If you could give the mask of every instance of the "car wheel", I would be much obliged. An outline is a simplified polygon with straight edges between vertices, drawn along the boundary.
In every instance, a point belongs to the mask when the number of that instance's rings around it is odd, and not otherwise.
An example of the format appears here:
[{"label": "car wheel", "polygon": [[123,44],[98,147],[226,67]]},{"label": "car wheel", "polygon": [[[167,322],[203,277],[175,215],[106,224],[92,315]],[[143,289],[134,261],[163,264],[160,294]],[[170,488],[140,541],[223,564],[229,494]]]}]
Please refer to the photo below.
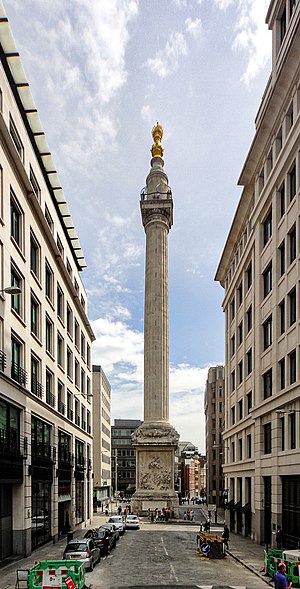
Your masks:
[{"label": "car wheel", "polygon": [[92,572],[94,568],[94,562],[92,558],[91,563],[89,569],[90,572]]},{"label": "car wheel", "polygon": [[106,554],[109,555],[111,551],[111,547],[109,544],[107,547]]}]

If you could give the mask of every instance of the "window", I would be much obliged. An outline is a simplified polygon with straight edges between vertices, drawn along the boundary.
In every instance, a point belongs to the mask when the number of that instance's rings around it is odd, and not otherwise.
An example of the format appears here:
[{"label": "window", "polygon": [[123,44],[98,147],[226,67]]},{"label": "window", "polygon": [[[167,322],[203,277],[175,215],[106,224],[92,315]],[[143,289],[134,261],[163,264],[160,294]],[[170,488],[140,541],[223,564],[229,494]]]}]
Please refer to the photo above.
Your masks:
[{"label": "window", "polygon": [[249,333],[251,331],[252,327],[252,306],[251,304],[247,311],[247,333]]},{"label": "window", "polygon": [[264,454],[270,454],[272,446],[271,445],[271,423],[269,422],[263,426],[264,438]]},{"label": "window", "polygon": [[81,391],[82,395],[85,395],[86,391],[85,390],[85,372],[82,368],[81,370]]},{"label": "window", "polygon": [[73,333],[73,314],[70,306],[67,303],[67,330],[68,334],[72,337]]},{"label": "window", "polygon": [[[64,385],[58,379],[57,388],[57,396],[58,406],[58,410],[63,416],[65,413],[64,392]],[[58,432],[61,433],[63,432]]]},{"label": "window", "polygon": [[88,376],[87,378],[86,385],[86,389],[87,397],[89,398],[91,395],[91,382]]},{"label": "window", "polygon": [[284,299],[279,303],[278,308],[279,306],[279,325],[280,335],[282,335],[284,333],[285,329],[285,301]]},{"label": "window", "polygon": [[242,282],[241,282],[237,290],[238,307],[240,307],[242,303],[243,299],[243,286]]},{"label": "window", "polygon": [[79,387],[79,363],[75,357],[75,385],[78,389]]},{"label": "window", "polygon": [[242,399],[238,402],[239,414],[239,420],[243,419],[243,401]]},{"label": "window", "polygon": [[293,350],[289,355],[289,380],[290,384],[292,384],[296,382],[296,350]]},{"label": "window", "polygon": [[64,366],[64,340],[61,334],[58,331],[57,336],[57,362],[59,366],[63,368]]},{"label": "window", "polygon": [[24,345],[15,335],[11,335],[11,377],[18,382],[21,386],[26,386],[27,380],[27,374],[23,367],[23,363]]},{"label": "window", "polygon": [[85,347],[86,349],[86,342],[85,337],[83,333],[81,333],[81,357],[82,357],[84,361],[85,360],[85,356],[86,352]]},{"label": "window", "polygon": [[266,350],[272,343],[272,315],[267,318],[267,319],[263,324],[263,349]]},{"label": "window", "polygon": [[272,235],[272,209],[270,209],[263,223],[263,246],[265,246],[270,239]]},{"label": "window", "polygon": [[233,334],[232,338],[231,336],[230,345],[230,352],[231,358],[235,353],[235,335]]},{"label": "window", "polygon": [[52,355],[53,355],[53,324],[50,318],[46,314],[45,336],[46,350],[46,351]]},{"label": "window", "polygon": [[235,407],[234,405],[231,409],[231,425],[234,425],[235,423]]},{"label": "window", "polygon": [[252,264],[251,261],[246,271],[246,276],[247,290],[249,290],[249,289],[252,284]]},{"label": "window", "polygon": [[45,294],[48,299],[53,303],[53,272],[46,259],[45,266]]},{"label": "window", "polygon": [[246,355],[247,359],[247,375],[249,375],[252,371],[252,348],[250,348]]},{"label": "window", "polygon": [[55,404],[55,400],[53,388],[54,377],[52,373],[49,369],[46,369],[46,403],[52,407],[54,407]]},{"label": "window", "polygon": [[242,438],[239,438],[238,443],[239,441],[239,460],[242,460],[243,458],[242,443]]},{"label": "window", "polygon": [[275,152],[277,158],[282,148],[283,143],[282,142],[282,124],[279,128],[278,132],[275,139]]},{"label": "window", "polygon": [[238,376],[239,384],[241,384],[243,380],[243,361],[241,360],[238,365]]},{"label": "window", "polygon": [[288,175],[289,191],[289,202],[291,203],[294,198],[296,194],[296,164],[294,161],[294,163],[292,166]]},{"label": "window", "polygon": [[290,449],[295,449],[296,447],[296,429],[295,412],[294,412],[289,415],[289,422],[290,442]]},{"label": "window", "polygon": [[270,263],[266,269],[263,274],[263,298],[264,298],[271,292],[272,288],[272,263]]},{"label": "window", "polygon": [[280,29],[279,27],[280,32],[280,36],[279,37],[280,41],[280,45],[282,44],[284,37],[286,33],[287,22],[286,15],[286,9],[284,6],[284,9],[281,15],[279,23],[280,23]]},{"label": "window", "polygon": [[252,443],[251,434],[248,434],[247,437],[247,458],[251,458],[252,456]]},{"label": "window", "polygon": [[31,294],[31,333],[35,335],[35,336],[39,338],[40,334],[40,305],[39,303],[33,294]]},{"label": "window", "polygon": [[231,456],[232,462],[235,462],[235,444],[233,441],[231,444]]},{"label": "window", "polygon": [[283,240],[278,249],[279,253],[279,275],[281,278],[285,272],[285,241]]},{"label": "window", "polygon": [[283,390],[285,387],[285,358],[282,358],[279,362],[279,380],[280,390]]},{"label": "window", "polygon": [[281,442],[281,451],[284,451],[285,449],[285,421],[284,417],[281,417],[280,420],[280,424]]},{"label": "window", "polygon": [[67,257],[66,264],[66,268],[69,275],[72,280],[72,268],[68,258]]},{"label": "window", "polygon": [[294,123],[294,122],[293,103],[294,102],[292,102],[289,107],[286,114],[286,132],[288,133],[291,129]]},{"label": "window", "polygon": [[64,296],[63,292],[61,288],[58,283],[57,288],[57,315],[63,322],[64,318]]},{"label": "window", "polygon": [[71,350],[69,349],[71,348],[67,348],[67,375],[71,380],[73,377],[73,355]]},{"label": "window", "polygon": [[243,341],[243,323],[242,320],[238,326],[238,345],[241,345]]},{"label": "window", "polygon": [[234,319],[235,315],[235,300],[234,297],[230,304],[230,320],[232,321]]},{"label": "window", "polygon": [[90,346],[87,342],[87,365],[89,369],[91,365],[91,351]]},{"label": "window", "polygon": [[31,358],[31,392],[37,396],[37,397],[42,398],[43,388],[39,381],[40,381],[40,362],[36,357],[32,355]]},{"label": "window", "polygon": [[231,391],[234,391],[235,389],[235,370],[233,370],[231,374]]},{"label": "window", "polygon": [[22,212],[13,194],[11,192],[10,205],[11,233],[10,231],[11,236],[19,248],[22,249]]},{"label": "window", "polygon": [[74,329],[75,345],[79,351],[79,325],[76,319],[74,321]]},{"label": "window", "polygon": [[297,0],[290,0],[290,15],[291,17],[293,13],[296,6]]},{"label": "window", "polygon": [[15,124],[11,116],[10,115],[9,127],[11,136],[16,149],[20,157],[22,162],[24,163],[24,148],[18,132]]},{"label": "window", "polygon": [[77,294],[79,293],[79,285],[75,277],[74,282],[74,287]]},{"label": "window", "polygon": [[290,292],[288,295],[289,307],[289,324],[290,326],[296,322],[296,287],[294,287]]},{"label": "window", "polygon": [[263,398],[264,400],[272,396],[272,369],[270,369],[265,373],[263,375]]},{"label": "window", "polygon": [[58,235],[57,236],[57,247],[59,251],[62,258],[64,259],[64,249],[61,241]]},{"label": "window", "polygon": [[40,248],[38,243],[33,233],[31,233],[30,238],[30,268],[33,274],[34,274],[38,279],[40,274],[39,269]]},{"label": "window", "polygon": [[247,394],[246,399],[247,397],[247,414],[249,414],[252,408],[252,391],[251,391]]},{"label": "window", "polygon": [[31,166],[30,167],[30,182],[32,186],[33,191],[39,203],[41,202],[41,190],[35,176]]},{"label": "window", "polygon": [[279,188],[278,190],[279,208],[279,216],[280,220],[284,215],[285,211],[285,182],[283,182]]},{"label": "window", "polygon": [[54,229],[54,225],[52,217],[48,208],[46,204],[45,207],[45,219],[53,235]]},{"label": "window", "polygon": [[[18,294],[11,295],[11,309],[17,313],[21,318],[23,314],[22,305],[22,293]],[[22,284],[23,282],[21,277],[13,265],[11,267],[11,286],[19,287],[22,291]]]},{"label": "window", "polygon": [[290,231],[288,235],[289,241],[289,263],[291,264],[296,258],[296,226],[294,225]]}]

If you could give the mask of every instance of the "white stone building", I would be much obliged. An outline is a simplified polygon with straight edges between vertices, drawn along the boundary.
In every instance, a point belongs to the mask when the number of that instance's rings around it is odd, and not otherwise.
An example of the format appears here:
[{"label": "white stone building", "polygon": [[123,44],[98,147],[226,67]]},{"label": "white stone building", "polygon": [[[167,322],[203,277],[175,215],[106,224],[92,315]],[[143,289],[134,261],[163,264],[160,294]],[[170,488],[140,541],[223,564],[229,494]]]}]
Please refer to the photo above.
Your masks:
[{"label": "white stone building", "polygon": [[93,364],[93,442],[94,500],[94,505],[103,508],[109,504],[111,495],[111,427],[110,423],[111,417],[111,386],[101,366]]},{"label": "white stone building", "polygon": [[296,0],[271,0],[266,19],[272,33],[272,71],[256,119],[256,132],[239,179],[243,190],[218,268],[216,278],[225,290],[223,305],[225,317],[226,357],[226,396],[224,441],[225,451],[225,485],[229,492],[230,528],[242,534],[250,535],[258,541],[274,545],[276,525],[283,527],[283,544],[287,547],[297,547],[300,539],[300,360],[299,351],[300,305],[299,267],[300,235],[299,203],[300,89],[300,2]]},{"label": "white stone building", "polygon": [[[1,53],[0,78],[0,351],[0,561],[13,554],[24,555],[51,538],[55,541],[67,529],[85,526],[90,520],[92,505],[92,454],[91,345],[94,337],[87,318],[87,301],[80,275],[85,263],[82,251],[30,90],[3,8],[0,3],[0,49]],[[2,291],[11,285],[19,289],[20,294],[11,295]]]}]

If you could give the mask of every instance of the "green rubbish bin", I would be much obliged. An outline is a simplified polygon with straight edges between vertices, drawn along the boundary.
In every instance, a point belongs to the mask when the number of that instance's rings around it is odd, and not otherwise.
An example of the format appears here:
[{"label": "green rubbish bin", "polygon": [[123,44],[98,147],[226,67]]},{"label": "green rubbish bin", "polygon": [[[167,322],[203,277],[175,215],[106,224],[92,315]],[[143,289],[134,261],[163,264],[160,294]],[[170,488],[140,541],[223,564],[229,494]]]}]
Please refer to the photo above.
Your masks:
[{"label": "green rubbish bin", "polygon": [[62,579],[61,589],[67,589],[67,586],[65,582],[66,578],[71,577],[77,589],[83,589],[85,586],[85,569],[84,564],[79,560],[47,560],[38,562],[32,567],[29,569],[28,578],[28,589],[41,589],[43,582],[43,575],[46,570],[55,576],[57,575]]}]

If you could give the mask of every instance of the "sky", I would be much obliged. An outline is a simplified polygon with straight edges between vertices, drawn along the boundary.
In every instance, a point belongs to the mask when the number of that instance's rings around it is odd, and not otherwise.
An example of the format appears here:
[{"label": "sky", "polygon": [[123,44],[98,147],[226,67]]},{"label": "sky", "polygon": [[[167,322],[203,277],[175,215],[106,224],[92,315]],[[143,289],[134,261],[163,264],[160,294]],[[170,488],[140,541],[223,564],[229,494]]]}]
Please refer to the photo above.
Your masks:
[{"label": "sky", "polygon": [[112,418],[143,419],[143,332],[145,236],[140,217],[140,193],[150,169],[152,129],[157,120],[163,127],[164,162],[174,200],[174,224],[169,235],[170,404],[170,421],[176,428],[182,440],[189,440],[205,453],[204,391],[209,367],[224,362],[224,321],[222,309],[223,290],[214,278],[241,191],[237,181],[255,131],[254,121],[271,69],[271,34],[264,22],[270,0],[4,0],[4,5],[58,173],[73,218],[88,267],[81,274],[89,301],[88,314],[96,339],[93,348],[93,364],[101,365],[112,386]]}]

